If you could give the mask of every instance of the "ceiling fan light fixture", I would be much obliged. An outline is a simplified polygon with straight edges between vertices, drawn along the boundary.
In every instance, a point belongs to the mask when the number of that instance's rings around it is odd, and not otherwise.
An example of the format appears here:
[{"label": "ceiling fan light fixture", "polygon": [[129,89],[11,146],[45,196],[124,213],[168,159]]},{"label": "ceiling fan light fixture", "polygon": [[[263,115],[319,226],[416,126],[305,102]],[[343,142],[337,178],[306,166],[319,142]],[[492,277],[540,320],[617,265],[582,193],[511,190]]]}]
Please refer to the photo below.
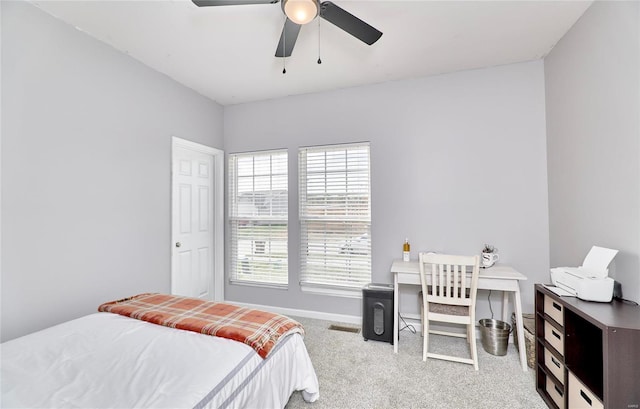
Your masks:
[{"label": "ceiling fan light fixture", "polygon": [[318,0],[282,0],[282,7],[287,17],[293,22],[300,25],[303,25],[308,23],[315,19],[319,12],[319,4]]}]

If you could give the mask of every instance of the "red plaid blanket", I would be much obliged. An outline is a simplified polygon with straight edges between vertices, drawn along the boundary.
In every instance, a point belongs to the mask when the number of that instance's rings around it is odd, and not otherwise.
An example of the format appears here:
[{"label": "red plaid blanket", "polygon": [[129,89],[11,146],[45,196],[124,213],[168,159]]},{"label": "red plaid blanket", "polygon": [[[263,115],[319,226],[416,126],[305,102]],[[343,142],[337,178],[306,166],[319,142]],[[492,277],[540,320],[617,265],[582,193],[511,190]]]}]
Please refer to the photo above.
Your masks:
[{"label": "red plaid blanket", "polygon": [[162,294],[141,294],[126,299],[104,303],[98,307],[98,311],[114,313],[164,326],[197,332],[214,336],[223,337],[245,343],[253,348],[262,358],[266,357],[282,336],[296,332],[304,334],[302,325],[286,316],[224,303],[211,302],[193,298]]}]

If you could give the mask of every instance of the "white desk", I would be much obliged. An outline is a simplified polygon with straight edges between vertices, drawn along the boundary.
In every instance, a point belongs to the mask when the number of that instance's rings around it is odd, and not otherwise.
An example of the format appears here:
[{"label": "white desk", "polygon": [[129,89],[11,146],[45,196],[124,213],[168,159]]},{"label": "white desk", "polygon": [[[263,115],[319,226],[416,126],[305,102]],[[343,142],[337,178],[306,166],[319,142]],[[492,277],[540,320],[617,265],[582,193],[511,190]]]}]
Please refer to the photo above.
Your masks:
[{"label": "white desk", "polygon": [[[507,322],[508,306],[508,294],[512,293],[514,297],[514,305],[516,320],[520,360],[523,370],[527,372],[527,367],[523,326],[521,300],[519,284],[519,280],[526,280],[526,277],[511,267],[506,265],[498,264],[486,269],[481,268],[478,281],[478,289],[503,291],[503,299],[502,320]],[[401,260],[394,260],[391,267],[391,271],[394,277],[394,327],[393,331],[394,353],[398,353],[399,325],[398,319],[399,309],[399,285],[421,285],[419,270],[419,261],[413,261],[405,262]]]}]

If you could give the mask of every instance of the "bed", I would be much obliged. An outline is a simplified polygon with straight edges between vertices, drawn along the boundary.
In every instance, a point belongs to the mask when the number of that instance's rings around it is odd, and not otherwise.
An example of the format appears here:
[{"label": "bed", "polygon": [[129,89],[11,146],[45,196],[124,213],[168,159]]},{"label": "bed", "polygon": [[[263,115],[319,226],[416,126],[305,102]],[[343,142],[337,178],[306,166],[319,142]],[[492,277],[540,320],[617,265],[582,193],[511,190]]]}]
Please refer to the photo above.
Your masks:
[{"label": "bed", "polygon": [[317,377],[303,341],[303,334],[298,331],[291,331],[278,339],[267,354],[260,353],[250,345],[234,340],[166,326],[109,312],[98,312],[1,344],[1,408],[19,407],[134,408],[283,408],[293,392],[299,390],[307,402],[314,402],[319,396]]}]

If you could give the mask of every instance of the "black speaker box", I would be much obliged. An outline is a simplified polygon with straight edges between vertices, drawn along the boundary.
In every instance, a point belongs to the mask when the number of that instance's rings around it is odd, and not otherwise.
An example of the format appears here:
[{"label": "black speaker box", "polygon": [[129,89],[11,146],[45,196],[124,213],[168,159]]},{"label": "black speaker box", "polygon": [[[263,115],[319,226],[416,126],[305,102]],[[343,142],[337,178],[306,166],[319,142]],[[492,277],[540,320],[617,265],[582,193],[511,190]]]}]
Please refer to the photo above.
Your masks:
[{"label": "black speaker box", "polygon": [[365,341],[370,340],[368,339],[386,342],[393,344],[393,284],[378,284],[372,283],[367,285],[363,289],[363,319],[362,330]]}]

